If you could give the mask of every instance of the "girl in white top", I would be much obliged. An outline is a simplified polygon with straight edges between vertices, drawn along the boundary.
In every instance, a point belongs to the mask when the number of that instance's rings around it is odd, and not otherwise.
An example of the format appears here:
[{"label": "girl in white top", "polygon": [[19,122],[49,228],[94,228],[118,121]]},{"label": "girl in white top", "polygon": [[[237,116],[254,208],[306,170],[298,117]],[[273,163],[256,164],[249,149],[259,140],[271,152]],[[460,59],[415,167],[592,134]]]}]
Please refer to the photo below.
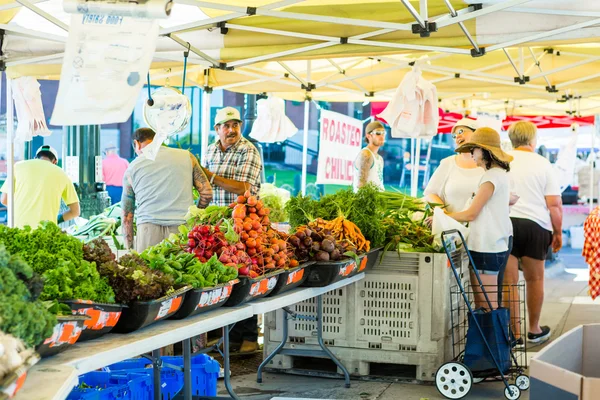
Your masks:
[{"label": "girl in white top", "polygon": [[[470,231],[467,242],[474,264],[480,273],[483,285],[495,287],[488,290],[488,297],[493,308],[497,306],[498,297],[501,297],[503,276],[511,249],[512,225],[509,215],[510,181],[508,174],[513,157],[503,151],[501,147],[499,134],[491,128],[479,128],[472,135],[470,141],[455,150],[459,153],[471,153],[474,162],[485,171],[479,183],[478,188],[472,196],[472,202],[465,211],[449,212],[449,216],[460,222],[469,222]],[[490,308],[482,295],[476,291],[476,303],[478,307]]]},{"label": "girl in white top", "polygon": [[[446,209],[450,212],[455,212],[463,210],[471,196],[477,189],[480,180],[484,173],[483,169],[478,167],[469,153],[463,153],[445,158],[441,162],[429,181],[424,193],[426,200],[431,203],[438,204],[446,204]],[[473,133],[477,128],[477,124],[475,120],[463,118],[456,124],[452,130],[452,136],[457,147],[469,141]]]}]

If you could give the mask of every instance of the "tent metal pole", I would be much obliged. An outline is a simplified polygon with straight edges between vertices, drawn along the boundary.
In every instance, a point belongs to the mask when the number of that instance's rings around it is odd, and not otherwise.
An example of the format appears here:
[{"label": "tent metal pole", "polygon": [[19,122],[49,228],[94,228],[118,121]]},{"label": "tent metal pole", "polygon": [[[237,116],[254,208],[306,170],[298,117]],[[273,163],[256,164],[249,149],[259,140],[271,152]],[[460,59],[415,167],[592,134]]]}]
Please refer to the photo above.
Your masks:
[{"label": "tent metal pole", "polygon": [[519,70],[516,65],[512,58],[506,49],[507,48],[502,48],[503,51],[509,61],[511,65],[515,71],[518,77],[520,78],[522,77]]},{"label": "tent metal pole", "polygon": [[542,76],[547,76],[556,73],[565,71],[574,68],[591,63],[595,62],[600,60],[600,56],[598,56],[591,58],[582,60],[572,64],[567,65],[537,74],[531,76],[531,80],[536,79]]},{"label": "tent metal pole", "polygon": [[[162,29],[159,32],[159,36],[166,36],[173,33],[190,30],[198,30],[203,29],[214,28],[218,24],[222,22],[227,21],[246,16],[246,13],[237,12],[233,12],[225,15],[203,20],[185,24]],[[195,2],[175,1],[179,4],[183,4],[196,5]]]},{"label": "tent metal pole", "polygon": [[7,67],[26,64],[31,64],[39,62],[44,61],[59,59],[63,57],[65,53],[57,53],[59,54],[55,54],[43,56],[28,58],[22,58],[14,60],[9,61],[5,62]]},{"label": "tent metal pole", "polygon": [[595,124],[591,140],[591,145],[590,168],[590,185],[589,212],[591,213],[593,210],[594,188],[594,174],[595,170],[594,166],[596,157],[595,148],[595,138],[597,134],[600,127],[599,120],[600,115],[595,115]]},{"label": "tent metal pole", "polygon": [[507,47],[513,47],[519,44],[526,43],[528,42],[550,37],[564,33],[588,27],[589,26],[597,25],[600,21],[600,18],[597,18],[583,22],[569,26],[548,31],[532,35],[509,41],[495,45],[489,46],[486,51],[490,52],[501,49]]},{"label": "tent metal pole", "polygon": [[425,21],[428,21],[429,17],[428,16],[428,1],[426,0],[420,0],[420,14],[421,18]]},{"label": "tent metal pole", "polygon": [[228,66],[233,67],[238,67],[256,63],[262,61],[306,52],[339,45],[339,42],[325,42],[323,43],[319,43],[314,45],[306,46],[299,48],[278,52],[252,58],[235,61],[227,64]]},{"label": "tent metal pole", "polygon": [[379,41],[369,40],[355,39],[349,38],[348,43],[368,46],[379,47],[384,47],[391,48],[412,50],[423,51],[431,51],[452,54],[457,54],[470,55],[471,53],[469,49],[464,49],[448,47],[417,45],[402,43],[385,42]]},{"label": "tent metal pole", "polygon": [[568,87],[569,86],[578,83],[593,79],[600,77],[600,73],[596,73],[598,74],[595,74],[583,77],[569,81],[561,83],[556,85],[556,88]]},{"label": "tent metal pole", "polygon": [[68,32],[69,30],[69,26],[52,15],[41,9],[35,5],[26,0],[16,0],[16,1],[36,14],[37,14],[60,28]]},{"label": "tent metal pole", "polygon": [[303,85],[305,85],[308,83],[301,78],[288,66],[283,62],[278,62],[278,64],[282,67],[293,77],[300,83]]},{"label": "tent metal pole", "polygon": [[[463,22],[458,22],[458,24],[461,29],[469,41],[477,52],[481,52],[480,51],[479,47],[471,35],[466,27]],[[454,18],[458,16],[458,14],[452,5],[449,0],[444,0],[445,3],[451,14],[452,18]]]},{"label": "tent metal pole", "polygon": [[[514,78],[503,75],[494,74],[483,72],[479,72],[475,70],[472,70],[456,68],[445,67],[437,65],[427,65],[428,69],[439,71],[443,73],[449,73],[454,76],[455,73],[472,75],[473,76],[478,76],[484,78],[496,79],[505,80],[509,82],[514,82]],[[436,72],[432,71],[430,72]]]},{"label": "tent metal pole", "polygon": [[201,163],[204,167],[205,164],[209,138],[210,128],[210,111],[211,95],[210,91],[206,90],[209,84],[209,74],[205,72],[205,85],[204,89],[202,93],[202,113],[201,117],[202,121],[201,138],[201,146],[200,150],[201,158]]},{"label": "tent metal pole", "polygon": [[[401,0],[402,3],[413,17],[414,17],[417,22],[423,29],[427,28],[424,20],[416,9],[412,6],[408,0]],[[426,0],[425,2],[425,11],[426,9]],[[421,0],[422,3],[423,0]]]},{"label": "tent metal pole", "polygon": [[[310,101],[307,96],[304,102],[304,123],[303,140],[302,163],[302,178],[301,187],[302,195],[305,196],[306,194],[307,178],[307,170],[308,148],[308,139],[309,121]],[[311,62],[309,59],[307,62],[307,81],[310,82],[311,76]]]},{"label": "tent metal pole", "polygon": [[172,34],[168,37],[180,45],[184,48],[189,50],[201,58],[209,62],[215,67],[219,67],[220,63],[216,60],[190,44],[190,43],[185,41],[181,39],[177,36]]},{"label": "tent metal pole", "polygon": [[62,43],[66,43],[67,39],[67,36],[60,36],[21,27],[16,25],[0,24],[0,29],[4,29],[8,35],[13,36],[19,36],[45,40],[58,42]]},{"label": "tent metal pole", "polygon": [[[536,57],[535,54],[530,47],[529,47],[531,55],[534,60],[534,63],[527,68],[524,73],[524,75],[528,75],[531,71],[534,68],[539,65],[539,64],[548,52],[544,51],[542,53],[539,57]],[[527,58],[527,56],[524,57]]]},{"label": "tent metal pole", "polygon": [[[263,78],[266,76],[264,75],[247,71],[239,69],[236,69],[235,72],[236,73],[256,78]],[[296,88],[297,89],[298,88],[298,84],[293,82],[289,80],[285,76],[281,75],[283,76],[279,76],[279,81],[277,81],[278,83]],[[275,76],[270,76],[273,77],[277,77]]]},{"label": "tent metal pole", "polygon": [[7,176],[6,180],[7,190],[7,227],[14,227],[14,102],[12,92],[12,87],[11,83],[12,81],[5,73],[6,79],[6,111],[7,115],[6,119],[7,127],[6,125],[7,139]]},{"label": "tent metal pole", "polygon": [[504,1],[481,9],[476,11],[465,13],[454,18],[445,19],[436,21],[438,29],[451,25],[455,24],[480,17],[494,12],[501,11],[530,1],[532,0],[512,0],[508,1]]},{"label": "tent metal pole", "polygon": [[518,7],[505,10],[509,12],[522,13],[529,13],[551,15],[565,16],[584,17],[600,17],[600,12],[587,11],[579,10],[563,10],[551,9],[529,8],[523,8]]},{"label": "tent metal pole", "polygon": [[[541,73],[545,73],[544,72],[540,64],[539,59],[534,65],[534,66],[538,66],[537,67]],[[547,76],[548,75],[544,75],[543,77],[546,82],[548,87],[551,87],[552,85]],[[533,58],[535,59],[535,56],[531,47],[528,47],[529,50]],[[522,54],[523,49],[521,48],[520,47],[521,54],[521,58],[523,58],[523,52]],[[543,54],[547,54],[545,51]]]}]

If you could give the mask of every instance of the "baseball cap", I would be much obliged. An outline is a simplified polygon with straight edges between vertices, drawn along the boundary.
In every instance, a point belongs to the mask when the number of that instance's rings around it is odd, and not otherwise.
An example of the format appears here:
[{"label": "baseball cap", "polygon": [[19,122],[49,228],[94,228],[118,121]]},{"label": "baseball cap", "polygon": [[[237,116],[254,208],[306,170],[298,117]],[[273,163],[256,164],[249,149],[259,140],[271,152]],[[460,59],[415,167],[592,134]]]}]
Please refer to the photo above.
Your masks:
[{"label": "baseball cap", "polygon": [[378,121],[372,121],[367,125],[365,129],[365,133],[368,134],[372,132],[373,130],[378,129],[385,129],[382,123]]},{"label": "baseball cap", "polygon": [[239,111],[235,108],[231,107],[225,107],[225,108],[218,110],[215,118],[214,125],[219,125],[229,121],[234,120],[242,122]]},{"label": "baseball cap", "polygon": [[59,160],[58,159],[58,154],[56,150],[52,147],[48,145],[42,145],[36,152],[36,157],[38,156],[40,152],[49,152],[54,155],[55,159]]},{"label": "baseball cap", "polygon": [[469,118],[463,118],[457,122],[452,129],[452,134],[456,128],[460,126],[468,127],[474,131],[478,128],[478,124],[477,121]]}]

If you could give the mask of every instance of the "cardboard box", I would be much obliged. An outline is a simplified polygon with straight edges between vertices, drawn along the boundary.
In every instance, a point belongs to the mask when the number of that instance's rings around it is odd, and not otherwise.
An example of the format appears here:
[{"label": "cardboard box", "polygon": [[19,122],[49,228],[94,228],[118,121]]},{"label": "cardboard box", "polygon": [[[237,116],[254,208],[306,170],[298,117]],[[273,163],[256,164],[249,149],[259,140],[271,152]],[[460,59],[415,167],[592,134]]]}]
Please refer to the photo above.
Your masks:
[{"label": "cardboard box", "polygon": [[530,400],[591,400],[600,399],[600,324],[591,324],[577,327],[561,336],[532,358],[530,366],[531,389]]}]

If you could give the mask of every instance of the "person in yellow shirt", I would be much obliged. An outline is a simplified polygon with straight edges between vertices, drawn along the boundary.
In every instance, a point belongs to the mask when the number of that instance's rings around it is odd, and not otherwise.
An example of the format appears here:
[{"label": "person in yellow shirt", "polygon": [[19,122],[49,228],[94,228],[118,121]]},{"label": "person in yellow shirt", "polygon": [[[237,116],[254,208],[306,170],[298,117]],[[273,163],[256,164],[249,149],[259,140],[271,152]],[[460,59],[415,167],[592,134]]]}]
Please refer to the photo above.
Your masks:
[{"label": "person in yellow shirt", "polygon": [[[41,221],[50,221],[58,224],[80,216],[80,209],[79,200],[74,186],[70,179],[62,169],[56,165],[58,161],[58,154],[51,146],[45,145],[40,147],[36,153],[36,159],[22,161],[15,164],[14,169],[14,226],[21,228],[25,226],[29,226],[35,229]],[[6,181],[0,190],[2,194],[0,200],[2,204],[7,205],[8,191]],[[59,216],[61,199],[66,203],[70,210]]]}]

